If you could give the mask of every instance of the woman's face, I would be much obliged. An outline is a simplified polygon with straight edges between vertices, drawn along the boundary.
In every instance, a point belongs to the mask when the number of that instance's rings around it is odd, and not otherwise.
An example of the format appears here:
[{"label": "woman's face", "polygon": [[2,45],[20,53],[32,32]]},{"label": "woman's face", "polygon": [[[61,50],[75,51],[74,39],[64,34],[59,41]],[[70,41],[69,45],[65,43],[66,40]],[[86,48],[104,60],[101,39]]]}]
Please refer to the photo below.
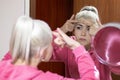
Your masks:
[{"label": "woman's face", "polygon": [[82,18],[79,20],[79,23],[75,24],[74,34],[76,38],[77,41],[81,44],[86,47],[89,47],[91,42],[91,36],[89,32],[90,32],[90,27],[94,24],[90,19],[86,19]]}]

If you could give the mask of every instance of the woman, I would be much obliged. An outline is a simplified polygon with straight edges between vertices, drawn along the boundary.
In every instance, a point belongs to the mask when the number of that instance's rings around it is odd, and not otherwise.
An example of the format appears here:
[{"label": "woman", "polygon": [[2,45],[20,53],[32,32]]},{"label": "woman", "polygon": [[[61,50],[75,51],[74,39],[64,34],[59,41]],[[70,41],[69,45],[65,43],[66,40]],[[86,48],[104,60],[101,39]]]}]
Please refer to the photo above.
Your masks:
[{"label": "woman", "polygon": [[[64,77],[54,73],[48,72],[50,71],[44,72],[42,70],[38,70],[37,67],[38,64],[43,61],[49,61],[52,55],[52,33],[50,28],[46,22],[39,20],[34,20],[30,18],[25,16],[21,16],[17,21],[13,29],[11,37],[10,46],[10,53],[12,57],[10,60],[4,60],[0,62],[0,79],[3,80],[77,80],[74,78],[70,78]],[[59,42],[66,43],[66,45],[70,46],[69,48],[72,50],[75,57],[75,60],[78,65],[79,74],[81,74],[81,78],[77,79],[80,80],[98,80],[94,74],[95,70],[94,67],[94,63],[91,58],[89,54],[87,54],[87,52],[78,42],[70,38],[66,35],[59,29],[58,28],[58,33],[61,37],[62,38],[58,40],[61,41]],[[86,63],[82,62],[84,61],[88,61]],[[79,49],[83,48],[82,50]],[[86,68],[83,67],[86,66]],[[70,41],[67,41],[68,40]],[[79,53],[80,52],[82,53]],[[87,67],[88,66],[90,67]]]},{"label": "woman", "polygon": [[[81,44],[82,44],[84,48],[88,51],[96,66],[100,74],[100,80],[111,80],[111,72],[108,66],[105,65],[99,62],[94,53],[93,47],[92,45],[92,41],[94,37],[94,36],[98,30],[102,28],[102,26],[100,22],[98,13],[97,9],[93,6],[87,6],[83,7],[76,15],[74,20],[74,15],[69,19],[71,20],[67,20],[67,21],[61,28],[65,33],[73,31],[71,32],[75,35],[70,37],[77,41]],[[53,59],[56,60],[63,61],[65,63],[66,67],[66,76],[71,77],[78,78],[80,77],[79,74],[77,65],[75,61],[75,57],[72,53],[72,52],[69,48],[65,47],[63,48],[59,47],[62,45],[59,46],[55,44],[54,45],[54,52]],[[97,77],[98,73],[96,70],[96,75]],[[74,74],[73,72],[74,70]]]}]

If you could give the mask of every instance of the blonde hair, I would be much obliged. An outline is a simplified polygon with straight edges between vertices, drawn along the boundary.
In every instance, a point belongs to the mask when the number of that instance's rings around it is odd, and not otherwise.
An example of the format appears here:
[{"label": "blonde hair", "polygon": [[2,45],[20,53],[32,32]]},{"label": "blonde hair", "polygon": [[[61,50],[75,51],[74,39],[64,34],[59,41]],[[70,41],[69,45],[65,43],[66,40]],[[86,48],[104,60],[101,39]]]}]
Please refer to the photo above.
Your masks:
[{"label": "blonde hair", "polygon": [[98,10],[93,6],[86,6],[84,7],[76,14],[75,19],[80,20],[81,18],[88,19],[92,20],[93,22],[94,24],[95,22],[95,26],[98,27],[98,25],[96,21],[97,20],[99,20]]},{"label": "blonde hair", "polygon": [[20,19],[19,17],[14,27],[11,35],[10,47],[10,51],[12,54],[13,63],[14,62],[19,58],[26,61],[28,63],[29,63],[32,56],[36,55],[36,54],[39,48],[40,49],[46,47],[51,43],[52,39],[52,33],[50,28],[48,24],[45,22],[41,20],[33,20],[29,17],[25,16],[21,16]]},{"label": "blonde hair", "polygon": [[98,11],[96,7],[92,6],[84,6],[83,9],[82,7],[80,11],[86,11],[84,10],[93,12],[98,15]]}]

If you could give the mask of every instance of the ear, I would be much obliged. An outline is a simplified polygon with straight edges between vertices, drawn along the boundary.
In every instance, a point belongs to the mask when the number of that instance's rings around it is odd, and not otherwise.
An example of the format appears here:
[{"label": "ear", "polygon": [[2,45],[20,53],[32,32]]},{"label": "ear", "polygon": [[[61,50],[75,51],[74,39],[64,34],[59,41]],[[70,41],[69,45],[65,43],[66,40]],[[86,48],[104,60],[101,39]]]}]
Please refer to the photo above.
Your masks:
[{"label": "ear", "polygon": [[39,58],[42,60],[40,61],[45,61],[45,57],[46,53],[45,55],[46,48],[43,48],[39,50]]}]

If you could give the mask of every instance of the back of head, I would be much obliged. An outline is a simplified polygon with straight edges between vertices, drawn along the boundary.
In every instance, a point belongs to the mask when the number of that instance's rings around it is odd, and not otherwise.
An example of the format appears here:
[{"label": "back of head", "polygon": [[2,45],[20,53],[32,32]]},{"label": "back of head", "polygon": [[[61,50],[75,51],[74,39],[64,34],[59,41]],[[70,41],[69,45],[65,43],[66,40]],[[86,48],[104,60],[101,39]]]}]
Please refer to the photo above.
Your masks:
[{"label": "back of head", "polygon": [[75,18],[78,20],[82,19],[80,18],[90,19],[94,22],[96,22],[96,20],[99,20],[98,10],[93,6],[86,6],[84,7],[77,13]]},{"label": "back of head", "polygon": [[12,54],[12,58],[14,63],[17,59],[21,59],[27,61],[25,62],[29,62],[31,57],[36,53],[38,48],[42,48],[47,46],[51,43],[52,39],[52,35],[51,30],[47,23],[43,22],[45,21],[38,20],[34,20],[29,17],[25,16],[20,16],[22,17],[19,17],[13,29],[11,37],[10,46],[10,51]]}]

